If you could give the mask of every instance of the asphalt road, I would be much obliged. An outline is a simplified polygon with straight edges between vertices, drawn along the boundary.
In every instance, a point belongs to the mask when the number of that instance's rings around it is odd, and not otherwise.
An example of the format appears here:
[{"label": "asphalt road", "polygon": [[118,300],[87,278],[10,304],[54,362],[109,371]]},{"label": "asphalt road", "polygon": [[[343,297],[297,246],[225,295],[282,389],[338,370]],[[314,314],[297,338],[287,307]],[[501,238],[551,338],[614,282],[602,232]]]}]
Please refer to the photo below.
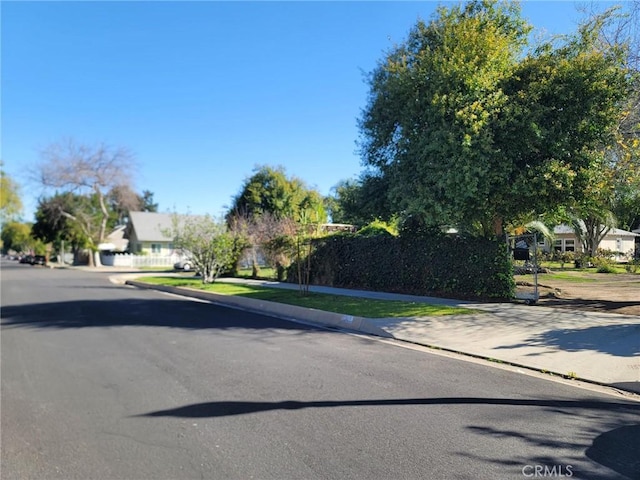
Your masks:
[{"label": "asphalt road", "polygon": [[319,329],[169,295],[109,283],[105,274],[52,269],[2,262],[1,402],[1,479],[475,479],[578,478],[591,479],[640,478],[640,403],[488,366],[394,345],[375,339]]}]

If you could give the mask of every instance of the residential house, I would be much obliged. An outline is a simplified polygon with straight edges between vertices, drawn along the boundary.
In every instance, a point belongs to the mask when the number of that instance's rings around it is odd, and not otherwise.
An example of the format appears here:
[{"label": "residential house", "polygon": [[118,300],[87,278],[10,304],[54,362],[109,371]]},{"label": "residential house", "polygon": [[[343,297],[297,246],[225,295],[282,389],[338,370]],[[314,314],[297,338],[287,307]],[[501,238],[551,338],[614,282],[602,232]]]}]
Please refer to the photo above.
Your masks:
[{"label": "residential house", "polygon": [[126,229],[125,237],[129,240],[128,251],[135,254],[173,255],[175,252],[173,244],[173,239],[170,233],[173,225],[174,214],[168,213],[142,212],[130,212],[129,219]]},{"label": "residential house", "polygon": [[126,225],[120,225],[115,227],[113,231],[108,234],[104,242],[98,245],[98,251],[119,253],[120,252],[124,252],[127,250],[129,241],[125,238],[126,230]]},{"label": "residential house", "polygon": [[[619,261],[626,261],[636,253],[636,239],[640,238],[640,233],[631,232],[615,228],[612,228],[606,235],[600,243],[599,248],[619,253],[616,258]],[[583,252],[582,244],[571,227],[565,224],[554,227],[555,242],[554,240],[553,250],[561,252]],[[550,244],[544,244],[543,249],[547,251],[551,250]]]}]

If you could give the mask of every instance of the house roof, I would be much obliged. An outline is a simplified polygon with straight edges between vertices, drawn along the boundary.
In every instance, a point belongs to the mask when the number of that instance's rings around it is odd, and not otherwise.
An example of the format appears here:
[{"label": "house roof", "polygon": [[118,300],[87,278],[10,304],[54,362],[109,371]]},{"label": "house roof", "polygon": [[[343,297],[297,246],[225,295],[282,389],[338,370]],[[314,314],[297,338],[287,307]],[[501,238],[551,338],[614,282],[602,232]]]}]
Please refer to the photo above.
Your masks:
[{"label": "house roof", "polygon": [[98,245],[98,249],[103,250],[125,251],[128,245],[128,241],[125,237],[126,227],[125,225],[119,225],[108,235],[107,235],[105,243]]},{"label": "house roof", "polygon": [[[636,233],[616,228],[612,228],[607,234],[607,236],[630,236],[634,237],[636,236],[640,236],[639,233]],[[574,234],[573,228],[565,224],[562,224],[554,227],[554,232],[557,236],[557,234]]]},{"label": "house roof", "polygon": [[628,231],[616,228],[614,228],[610,230],[609,235],[628,236],[640,236],[638,233],[635,233],[631,231]]},{"label": "house roof", "polygon": [[573,228],[565,224],[563,224],[555,226],[553,230],[554,234],[574,234],[574,232]]},{"label": "house roof", "polygon": [[129,222],[128,231],[134,230],[138,241],[155,241],[166,242],[172,240],[171,236],[163,233],[162,231],[171,230],[173,223],[173,218],[174,214],[166,213],[142,212],[129,212]]}]

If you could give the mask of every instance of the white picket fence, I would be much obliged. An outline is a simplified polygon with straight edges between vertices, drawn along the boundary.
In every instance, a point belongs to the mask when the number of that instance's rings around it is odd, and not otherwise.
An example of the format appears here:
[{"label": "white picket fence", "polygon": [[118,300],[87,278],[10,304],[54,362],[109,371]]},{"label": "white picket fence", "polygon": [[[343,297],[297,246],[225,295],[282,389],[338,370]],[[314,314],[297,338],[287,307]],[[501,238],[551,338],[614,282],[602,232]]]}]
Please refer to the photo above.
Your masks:
[{"label": "white picket fence", "polygon": [[177,254],[171,255],[138,255],[122,253],[123,254],[101,254],[101,262],[104,266],[127,267],[133,268],[148,267],[172,267],[176,262],[181,261],[183,257]]}]

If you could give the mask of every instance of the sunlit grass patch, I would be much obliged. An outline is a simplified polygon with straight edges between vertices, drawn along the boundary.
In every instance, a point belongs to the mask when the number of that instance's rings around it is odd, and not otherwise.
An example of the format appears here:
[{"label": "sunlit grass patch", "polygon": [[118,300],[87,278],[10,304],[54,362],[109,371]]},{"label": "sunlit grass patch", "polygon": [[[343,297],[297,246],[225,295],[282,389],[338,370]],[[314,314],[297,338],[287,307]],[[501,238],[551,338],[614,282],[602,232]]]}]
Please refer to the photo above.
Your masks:
[{"label": "sunlit grass patch", "polygon": [[429,304],[417,302],[382,300],[328,294],[312,293],[303,296],[300,291],[220,282],[204,285],[196,278],[156,277],[147,277],[138,280],[154,284],[194,288],[221,294],[241,296],[256,299],[281,303],[332,312],[369,318],[437,316],[459,314],[478,313],[473,310],[461,307],[455,307]]}]

